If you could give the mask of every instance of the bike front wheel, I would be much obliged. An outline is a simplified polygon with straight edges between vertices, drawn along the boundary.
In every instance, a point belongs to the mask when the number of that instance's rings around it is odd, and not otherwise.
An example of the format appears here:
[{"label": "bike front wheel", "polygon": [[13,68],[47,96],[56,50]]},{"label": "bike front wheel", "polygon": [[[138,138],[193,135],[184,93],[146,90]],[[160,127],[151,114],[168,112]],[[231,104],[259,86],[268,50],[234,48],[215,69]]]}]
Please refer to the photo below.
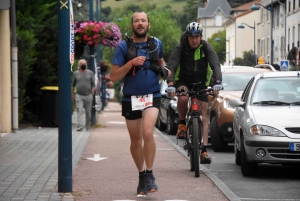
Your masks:
[{"label": "bike front wheel", "polygon": [[[191,124],[192,129],[190,130],[191,132],[192,137],[193,153],[194,169],[195,173],[195,177],[199,177],[200,175],[200,147],[199,134],[201,130],[200,126],[199,121],[197,118],[193,118],[192,121],[192,126]],[[190,160],[192,159],[191,157]]]}]

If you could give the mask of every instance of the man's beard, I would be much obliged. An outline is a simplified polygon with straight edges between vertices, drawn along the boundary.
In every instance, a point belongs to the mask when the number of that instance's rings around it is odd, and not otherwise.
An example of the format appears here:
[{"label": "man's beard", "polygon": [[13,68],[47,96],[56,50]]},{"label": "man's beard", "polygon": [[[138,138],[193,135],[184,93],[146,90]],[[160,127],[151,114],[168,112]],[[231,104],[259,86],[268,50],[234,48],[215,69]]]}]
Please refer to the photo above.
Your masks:
[{"label": "man's beard", "polygon": [[139,33],[134,29],[133,28],[133,32],[137,38],[145,38],[149,30],[149,24],[148,26],[144,32],[143,33]]}]

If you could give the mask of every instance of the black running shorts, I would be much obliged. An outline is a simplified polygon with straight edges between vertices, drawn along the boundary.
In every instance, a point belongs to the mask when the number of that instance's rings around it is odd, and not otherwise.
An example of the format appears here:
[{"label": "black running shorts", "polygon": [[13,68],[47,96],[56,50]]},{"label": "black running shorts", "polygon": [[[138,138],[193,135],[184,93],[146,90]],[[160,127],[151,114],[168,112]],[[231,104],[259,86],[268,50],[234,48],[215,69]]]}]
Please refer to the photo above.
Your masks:
[{"label": "black running shorts", "polygon": [[[128,120],[134,120],[142,118],[142,114],[143,110],[138,110],[132,111],[131,101],[122,101],[122,116],[123,116]],[[159,109],[160,107],[161,99],[160,97],[158,98],[153,98],[153,106],[151,106]],[[146,110],[147,108],[143,109]]]}]

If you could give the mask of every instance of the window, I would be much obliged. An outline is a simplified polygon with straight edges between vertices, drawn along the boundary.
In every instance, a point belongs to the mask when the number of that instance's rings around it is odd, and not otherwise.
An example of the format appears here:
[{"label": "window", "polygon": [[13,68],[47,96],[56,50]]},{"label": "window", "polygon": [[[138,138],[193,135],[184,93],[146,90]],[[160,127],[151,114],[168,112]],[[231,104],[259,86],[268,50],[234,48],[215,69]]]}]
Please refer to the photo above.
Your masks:
[{"label": "window", "polygon": [[248,98],[249,92],[250,94],[251,87],[253,83],[254,79],[254,77],[252,78],[251,79],[248,83],[241,97],[241,99],[243,102],[247,102],[246,101]]},{"label": "window", "polygon": [[[300,24],[298,24],[298,42],[297,43],[297,47],[300,48]],[[299,7],[300,7],[300,2],[299,2]],[[299,0],[300,1],[300,0]]]},{"label": "window", "polygon": [[295,10],[296,2],[297,1],[293,0],[293,10]]},{"label": "window", "polygon": [[266,43],[266,53],[268,56],[269,52],[269,40],[267,40]]},{"label": "window", "polygon": [[[290,29],[288,29],[288,44],[289,46],[291,42],[290,35]],[[289,52],[289,49],[288,50]]]},{"label": "window", "polygon": [[281,37],[280,48],[281,54],[281,58],[284,58],[285,56],[285,47],[286,49],[285,44],[285,37],[283,36]]},{"label": "window", "polygon": [[279,26],[280,12],[280,6],[279,6],[274,9],[275,17],[275,21],[274,19],[275,23],[274,22],[275,26],[273,27],[278,27]]},{"label": "window", "polygon": [[265,41],[263,38],[261,41],[261,51],[260,49],[261,53],[260,54],[262,55],[259,55],[264,57],[265,55]]},{"label": "window", "polygon": [[222,26],[222,16],[218,15],[215,17],[215,26]]},{"label": "window", "polygon": [[295,31],[295,27],[293,27],[292,38],[292,45],[293,43],[292,47],[296,46],[295,45],[295,36],[296,32]]}]

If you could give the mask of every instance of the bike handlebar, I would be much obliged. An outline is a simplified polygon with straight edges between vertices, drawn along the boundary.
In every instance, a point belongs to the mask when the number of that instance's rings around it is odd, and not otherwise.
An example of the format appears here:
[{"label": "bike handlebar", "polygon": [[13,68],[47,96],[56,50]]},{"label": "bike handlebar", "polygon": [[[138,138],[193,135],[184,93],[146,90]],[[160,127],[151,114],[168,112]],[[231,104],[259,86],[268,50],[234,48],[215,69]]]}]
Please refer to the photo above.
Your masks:
[{"label": "bike handlebar", "polygon": [[215,94],[212,92],[214,91],[213,88],[204,88],[206,89],[198,90],[192,90],[194,89],[188,90],[190,89],[184,90],[185,89],[177,90],[175,92],[177,97],[178,96],[184,96],[188,94],[190,96],[197,96],[197,95],[199,96],[207,94],[211,94],[211,95]]},{"label": "bike handlebar", "polygon": [[[214,92],[213,88],[209,87],[211,88],[207,88],[200,90],[195,90],[193,89],[197,87],[198,86],[203,84],[201,82],[197,83],[192,83],[191,86],[192,84],[192,88],[191,90],[187,89],[188,90],[180,89],[179,91],[177,88],[175,92],[176,96],[186,96],[188,94],[190,96],[199,96],[207,94],[213,95],[214,93]],[[166,89],[165,92],[167,92],[168,93]],[[222,90],[224,89],[223,87]]]}]

